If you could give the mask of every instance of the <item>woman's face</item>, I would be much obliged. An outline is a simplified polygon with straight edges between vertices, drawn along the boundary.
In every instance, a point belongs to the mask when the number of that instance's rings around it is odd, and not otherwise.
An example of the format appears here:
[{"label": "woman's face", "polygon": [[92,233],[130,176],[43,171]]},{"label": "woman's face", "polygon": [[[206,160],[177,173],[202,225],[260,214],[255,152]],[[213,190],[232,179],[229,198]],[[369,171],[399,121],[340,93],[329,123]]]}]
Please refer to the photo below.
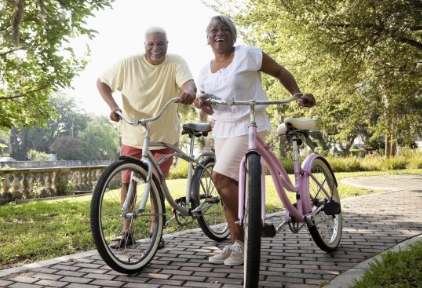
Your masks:
[{"label": "woman's face", "polygon": [[213,20],[209,25],[209,30],[207,37],[208,43],[211,47],[214,52],[218,52],[223,53],[231,50],[233,46],[233,39],[229,29],[224,23],[219,20]]}]

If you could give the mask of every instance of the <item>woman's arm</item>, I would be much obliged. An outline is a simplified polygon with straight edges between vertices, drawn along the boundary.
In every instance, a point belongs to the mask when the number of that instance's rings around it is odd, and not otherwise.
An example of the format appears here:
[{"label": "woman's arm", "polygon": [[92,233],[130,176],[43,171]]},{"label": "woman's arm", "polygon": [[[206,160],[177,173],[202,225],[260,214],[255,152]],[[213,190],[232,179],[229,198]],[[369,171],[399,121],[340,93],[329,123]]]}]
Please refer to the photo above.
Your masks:
[{"label": "woman's arm", "polygon": [[283,86],[294,96],[296,96],[299,98],[306,99],[306,102],[299,102],[299,106],[309,107],[313,107],[315,104],[315,100],[312,94],[302,94],[298,86],[296,81],[291,73],[281,65],[276,62],[276,61],[266,54],[267,53],[262,52],[263,55],[262,64],[260,71],[265,73],[278,79]]}]

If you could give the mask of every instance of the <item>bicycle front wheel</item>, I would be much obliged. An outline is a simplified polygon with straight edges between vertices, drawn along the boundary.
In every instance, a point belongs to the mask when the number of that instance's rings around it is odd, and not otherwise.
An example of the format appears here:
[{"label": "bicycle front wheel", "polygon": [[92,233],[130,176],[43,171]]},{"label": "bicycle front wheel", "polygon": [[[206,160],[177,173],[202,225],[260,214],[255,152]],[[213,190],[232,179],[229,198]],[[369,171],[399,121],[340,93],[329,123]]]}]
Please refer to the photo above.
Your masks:
[{"label": "bicycle front wheel", "polygon": [[245,211],[243,223],[245,237],[244,250],[245,255],[244,272],[244,287],[258,287],[259,279],[260,262],[261,242],[261,230],[262,226],[261,211],[261,163],[259,154],[252,153],[247,156],[247,170],[245,188],[246,188],[245,195]]},{"label": "bicycle front wheel", "polygon": [[[124,159],[111,164],[102,174],[96,184],[92,197],[90,212],[91,231],[97,251],[104,261],[115,271],[127,274],[138,272],[144,268],[153,258],[158,248],[159,242],[163,232],[165,210],[162,195],[155,175],[151,182],[147,204],[144,211],[139,211],[139,204],[144,195],[145,181],[147,177],[147,170],[144,164],[134,159]],[[120,199],[127,197],[125,195],[128,185],[122,185],[121,173],[126,170],[133,172],[131,179],[133,192],[129,207],[125,210]],[[122,238],[124,231],[127,235]]]},{"label": "bicycle front wheel", "polygon": [[[327,215],[322,211],[317,215],[315,216],[313,225],[308,225],[309,231],[314,241],[319,248],[327,252],[332,252],[337,248],[340,242],[342,233],[342,213],[331,215]],[[312,165],[311,173],[330,195],[331,199],[340,204],[340,199],[332,171],[328,166],[324,160],[316,158]],[[325,204],[328,200],[319,185],[309,176],[309,190],[311,199],[311,205],[314,210]]]},{"label": "bicycle front wheel", "polygon": [[205,235],[207,235],[210,239],[221,242],[228,237],[229,231],[224,211],[224,205],[212,180],[212,171],[216,161],[212,158],[206,158],[201,163],[201,165],[196,168],[192,181],[192,191],[193,209],[198,207],[201,209],[201,213],[197,217],[198,223]]}]

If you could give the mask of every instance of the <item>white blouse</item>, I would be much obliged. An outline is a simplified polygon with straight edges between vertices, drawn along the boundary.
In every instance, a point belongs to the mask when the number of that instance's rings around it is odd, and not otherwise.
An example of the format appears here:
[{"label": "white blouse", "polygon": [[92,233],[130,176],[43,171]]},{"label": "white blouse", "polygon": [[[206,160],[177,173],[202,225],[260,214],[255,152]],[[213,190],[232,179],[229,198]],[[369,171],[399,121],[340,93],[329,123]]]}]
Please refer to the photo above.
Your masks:
[{"label": "white blouse", "polygon": [[[233,59],[229,66],[221,69],[215,73],[211,73],[211,63],[206,64],[202,69],[199,75],[197,82],[198,88],[203,92],[213,94],[218,98],[224,100],[230,97],[236,100],[268,100],[267,96],[262,87],[261,76],[262,54],[262,50],[253,46],[236,46]],[[211,116],[216,122],[213,131],[213,137],[224,138],[239,136],[248,134],[248,127],[250,118],[249,113],[250,109],[248,105],[235,105],[231,106],[225,105],[213,105],[214,114]],[[256,109],[255,119],[258,127],[258,132],[270,130],[271,126],[264,106],[258,105]]]}]

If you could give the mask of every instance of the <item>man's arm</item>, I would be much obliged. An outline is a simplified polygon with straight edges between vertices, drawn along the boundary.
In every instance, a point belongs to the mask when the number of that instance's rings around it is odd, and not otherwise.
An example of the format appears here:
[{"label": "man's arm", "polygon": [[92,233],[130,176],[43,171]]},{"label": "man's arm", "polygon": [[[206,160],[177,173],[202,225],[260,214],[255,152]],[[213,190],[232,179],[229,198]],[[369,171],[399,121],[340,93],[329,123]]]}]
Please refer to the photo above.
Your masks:
[{"label": "man's arm", "polygon": [[189,105],[192,104],[196,97],[196,93],[197,89],[194,80],[188,80],[188,81],[184,83],[181,87],[182,91],[179,95],[179,102],[185,104]]},{"label": "man's arm", "polygon": [[107,103],[111,110],[110,114],[110,118],[111,120],[116,122],[120,121],[120,117],[114,113],[118,111],[122,112],[112,95],[112,91],[110,87],[106,84],[104,83],[98,78],[96,85],[102,97],[106,103]]}]

